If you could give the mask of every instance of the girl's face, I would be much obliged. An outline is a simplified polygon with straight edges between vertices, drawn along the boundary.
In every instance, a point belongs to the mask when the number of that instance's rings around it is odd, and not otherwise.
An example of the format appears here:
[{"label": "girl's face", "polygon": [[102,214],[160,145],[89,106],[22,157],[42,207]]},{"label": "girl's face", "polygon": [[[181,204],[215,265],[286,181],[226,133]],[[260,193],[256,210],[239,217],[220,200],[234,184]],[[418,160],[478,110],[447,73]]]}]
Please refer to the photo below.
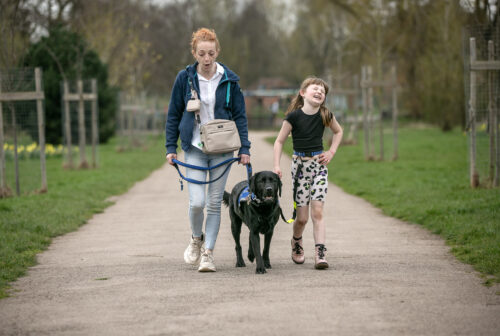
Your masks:
[{"label": "girl's face", "polygon": [[326,96],[325,93],[325,88],[321,85],[315,84],[310,84],[305,90],[301,91],[300,90],[300,94],[303,98],[305,103],[307,103],[314,107],[319,107],[324,101]]},{"label": "girl's face", "polygon": [[212,41],[201,41],[196,44],[196,49],[193,53],[193,55],[198,62],[203,72],[207,72],[211,70],[214,65],[216,59],[218,55],[218,52],[216,47],[216,43]]}]

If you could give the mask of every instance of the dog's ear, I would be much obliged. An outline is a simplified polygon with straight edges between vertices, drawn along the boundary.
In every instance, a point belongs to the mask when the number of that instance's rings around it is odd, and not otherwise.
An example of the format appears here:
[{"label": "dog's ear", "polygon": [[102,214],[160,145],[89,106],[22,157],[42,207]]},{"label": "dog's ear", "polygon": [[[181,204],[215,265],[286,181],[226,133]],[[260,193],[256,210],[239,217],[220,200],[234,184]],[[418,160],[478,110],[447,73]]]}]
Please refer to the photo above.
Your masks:
[{"label": "dog's ear", "polygon": [[282,189],[282,182],[280,178],[279,179],[279,175],[277,178],[278,182],[278,185],[279,197],[281,197]]},{"label": "dog's ear", "polygon": [[256,193],[254,192],[255,190],[255,184],[256,176],[258,175],[253,175],[250,179],[249,184],[249,188],[251,192]]}]

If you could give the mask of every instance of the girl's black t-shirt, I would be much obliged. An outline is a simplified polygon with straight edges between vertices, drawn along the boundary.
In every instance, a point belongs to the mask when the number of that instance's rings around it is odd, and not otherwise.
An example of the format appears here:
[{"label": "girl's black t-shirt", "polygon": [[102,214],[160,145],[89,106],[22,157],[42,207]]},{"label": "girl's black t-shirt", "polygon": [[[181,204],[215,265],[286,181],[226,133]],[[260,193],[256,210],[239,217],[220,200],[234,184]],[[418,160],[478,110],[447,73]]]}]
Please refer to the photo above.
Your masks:
[{"label": "girl's black t-shirt", "polygon": [[320,111],[312,115],[309,115],[303,112],[302,109],[298,109],[289,113],[285,118],[292,126],[293,150],[299,152],[308,152],[323,151],[323,139],[324,127]]}]

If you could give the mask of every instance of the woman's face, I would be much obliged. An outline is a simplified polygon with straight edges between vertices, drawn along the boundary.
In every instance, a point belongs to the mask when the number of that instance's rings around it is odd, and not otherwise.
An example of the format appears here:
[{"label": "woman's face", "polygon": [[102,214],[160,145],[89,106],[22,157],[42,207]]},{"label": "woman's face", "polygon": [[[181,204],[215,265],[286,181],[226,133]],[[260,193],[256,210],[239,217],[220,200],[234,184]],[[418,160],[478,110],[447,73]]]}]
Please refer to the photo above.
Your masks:
[{"label": "woman's face", "polygon": [[324,102],[325,98],[325,89],[322,85],[314,84],[310,84],[305,90],[300,92],[305,102],[307,102],[312,106],[316,107],[321,105]]},{"label": "woman's face", "polygon": [[218,55],[218,52],[216,47],[216,43],[211,41],[201,41],[196,44],[196,49],[193,53],[193,55],[198,62],[200,66],[202,71],[206,71],[207,72],[211,70],[213,66]]}]

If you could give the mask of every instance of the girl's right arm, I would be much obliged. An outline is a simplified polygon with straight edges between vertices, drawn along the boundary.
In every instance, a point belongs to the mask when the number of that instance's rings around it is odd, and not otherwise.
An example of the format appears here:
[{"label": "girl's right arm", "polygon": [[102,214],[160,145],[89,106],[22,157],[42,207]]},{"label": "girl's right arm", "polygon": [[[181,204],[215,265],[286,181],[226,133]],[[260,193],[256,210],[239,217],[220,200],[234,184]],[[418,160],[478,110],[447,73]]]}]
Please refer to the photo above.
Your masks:
[{"label": "girl's right arm", "polygon": [[274,153],[273,157],[274,167],[273,172],[279,175],[280,178],[282,178],[282,173],[280,167],[280,162],[283,146],[288,136],[292,130],[292,126],[289,122],[285,120],[282,125],[281,129],[276,140],[275,140],[273,153]]}]

